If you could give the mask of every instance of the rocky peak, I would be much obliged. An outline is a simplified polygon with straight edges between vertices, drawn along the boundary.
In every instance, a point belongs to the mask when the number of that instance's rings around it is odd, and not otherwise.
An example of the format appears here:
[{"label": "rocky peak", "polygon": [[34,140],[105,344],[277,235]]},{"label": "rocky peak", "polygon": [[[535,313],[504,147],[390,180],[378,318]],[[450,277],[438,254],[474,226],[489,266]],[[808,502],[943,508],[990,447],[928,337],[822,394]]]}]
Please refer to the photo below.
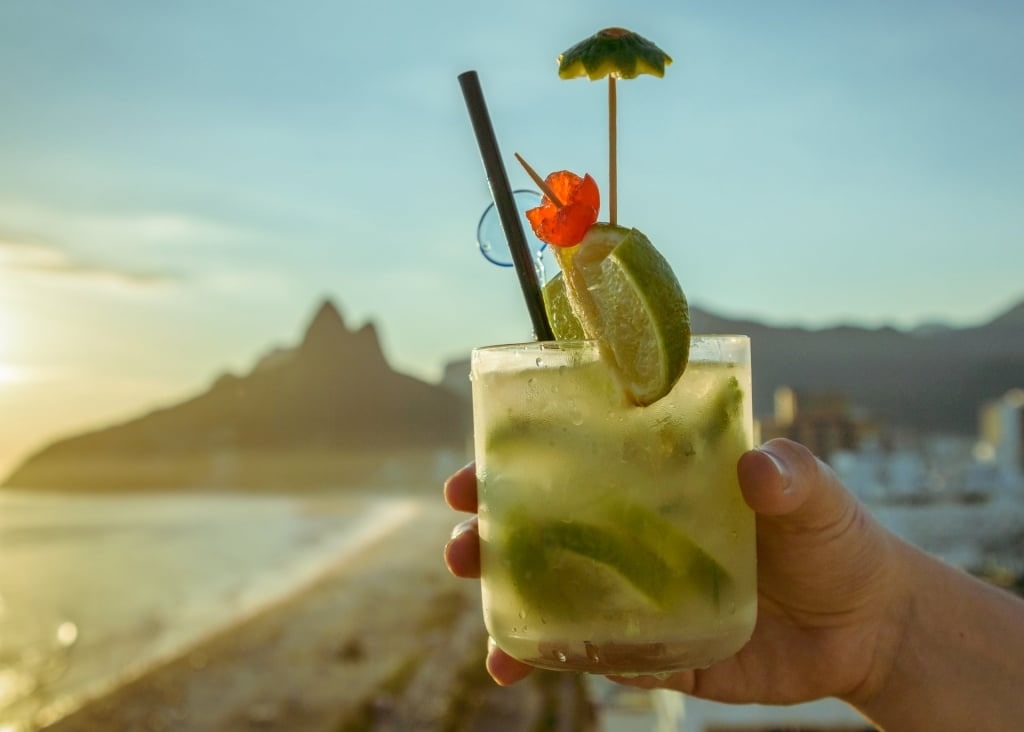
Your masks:
[{"label": "rocky peak", "polygon": [[339,311],[330,299],[324,299],[306,330],[300,349],[305,350],[310,349],[317,350],[325,344],[337,343],[348,336],[349,332]]},{"label": "rocky peak", "polygon": [[367,322],[357,331],[353,335],[353,341],[358,350],[378,354],[383,361],[383,354],[376,326],[373,322]]},{"label": "rocky peak", "polygon": [[352,368],[368,367],[379,368],[386,365],[375,326],[370,322],[355,331],[349,330],[338,310],[331,300],[327,299],[321,304],[306,331],[303,339],[297,351],[304,362],[336,363],[343,360]]}]

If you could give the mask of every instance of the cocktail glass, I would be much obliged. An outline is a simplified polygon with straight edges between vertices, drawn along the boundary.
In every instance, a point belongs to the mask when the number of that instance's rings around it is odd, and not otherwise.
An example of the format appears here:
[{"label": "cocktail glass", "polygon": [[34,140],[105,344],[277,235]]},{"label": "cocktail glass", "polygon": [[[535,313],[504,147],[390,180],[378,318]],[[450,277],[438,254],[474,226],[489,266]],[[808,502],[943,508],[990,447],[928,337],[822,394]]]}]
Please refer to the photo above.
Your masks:
[{"label": "cocktail glass", "polygon": [[689,364],[670,394],[647,407],[632,406],[593,341],[537,342],[474,349],[471,369],[479,508],[483,605],[486,627],[499,648],[534,667],[608,674],[653,674],[706,666],[735,653],[751,637],[756,615],[755,518],[742,499],[737,479],[737,459],[753,445],[749,338],[735,335],[693,336]]}]

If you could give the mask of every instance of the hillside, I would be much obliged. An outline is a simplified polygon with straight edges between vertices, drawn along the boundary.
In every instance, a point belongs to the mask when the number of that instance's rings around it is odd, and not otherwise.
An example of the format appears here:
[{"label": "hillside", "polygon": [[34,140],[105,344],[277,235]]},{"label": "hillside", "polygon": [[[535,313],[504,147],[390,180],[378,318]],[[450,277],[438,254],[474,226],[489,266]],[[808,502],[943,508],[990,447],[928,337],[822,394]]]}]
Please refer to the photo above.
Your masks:
[{"label": "hillside", "polygon": [[758,415],[771,414],[774,390],[781,385],[812,392],[836,392],[846,395],[854,405],[865,409],[888,424],[932,432],[971,434],[976,431],[978,408],[984,402],[1024,383],[1024,302],[984,324],[967,328],[934,327],[904,331],[888,327],[872,329],[848,325],[819,329],[768,326],[752,321],[724,319],[697,308],[691,313],[695,332],[736,332],[749,334],[752,341],[755,410]]},{"label": "hillside", "polygon": [[[50,468],[58,464],[87,483],[134,481],[142,487],[151,482],[148,472],[114,476],[105,466],[143,465],[156,466],[222,465],[239,457],[293,451],[353,454],[402,449],[462,448],[470,418],[460,399],[446,390],[394,371],[386,361],[373,324],[349,331],[336,308],[329,300],[321,305],[297,348],[270,351],[247,376],[222,375],[205,392],[185,401],[109,427],[56,442],[32,456],[14,471],[5,483],[24,487],[53,482]],[[188,480],[196,480],[195,468],[185,471]]]},{"label": "hillside", "polygon": [[[391,369],[383,353],[373,324],[351,331],[331,301],[321,304],[298,347],[272,350],[246,375],[224,374],[209,389],[191,399],[118,424],[51,444],[24,462],[7,480],[6,485],[62,487],[71,474],[75,485],[132,487],[218,485],[229,479],[244,483],[267,479],[288,483],[296,474],[295,459],[302,454],[301,468],[310,472],[324,455],[334,462],[318,471],[319,481],[335,480],[339,458],[361,459],[372,469],[385,451],[464,449],[469,431],[468,360],[447,363],[441,385],[429,384]],[[750,320],[725,318],[697,307],[690,308],[695,333],[747,333],[752,339],[755,415],[771,415],[775,388],[784,385],[801,391],[840,393],[885,424],[931,432],[974,434],[980,404],[1024,383],[1024,306],[1023,302],[986,323],[965,329],[935,324],[910,330],[840,326],[818,329],[773,326]],[[285,455],[290,462],[260,463],[267,456]]]}]

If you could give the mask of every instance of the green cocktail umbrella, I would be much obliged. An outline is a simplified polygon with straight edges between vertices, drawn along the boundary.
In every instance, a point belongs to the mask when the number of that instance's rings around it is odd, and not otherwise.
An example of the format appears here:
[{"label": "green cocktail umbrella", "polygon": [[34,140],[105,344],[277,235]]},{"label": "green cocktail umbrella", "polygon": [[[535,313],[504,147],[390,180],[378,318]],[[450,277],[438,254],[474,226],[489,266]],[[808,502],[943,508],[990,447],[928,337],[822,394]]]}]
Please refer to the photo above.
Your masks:
[{"label": "green cocktail umbrella", "polygon": [[642,74],[649,74],[660,78],[664,76],[665,67],[673,61],[668,55],[652,42],[633,32],[622,28],[607,28],[576,44],[558,57],[559,76],[564,79],[586,76],[593,81],[608,76],[609,102],[609,220],[612,225],[617,225],[617,118],[616,78],[631,79]]}]

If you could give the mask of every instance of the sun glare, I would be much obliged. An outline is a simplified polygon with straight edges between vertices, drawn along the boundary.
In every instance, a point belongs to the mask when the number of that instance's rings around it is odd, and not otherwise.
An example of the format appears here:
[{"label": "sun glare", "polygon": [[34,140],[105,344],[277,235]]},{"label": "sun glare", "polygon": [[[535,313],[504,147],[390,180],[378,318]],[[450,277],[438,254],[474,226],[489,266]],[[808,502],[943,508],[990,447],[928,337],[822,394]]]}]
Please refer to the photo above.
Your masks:
[{"label": "sun glare", "polygon": [[23,380],[24,376],[24,371],[22,368],[9,364],[0,363],[0,387],[16,383]]},{"label": "sun glare", "polygon": [[12,338],[10,319],[4,311],[0,308],[0,359],[2,359],[5,353],[10,350]]},{"label": "sun glare", "polygon": [[0,387],[14,383],[21,380],[23,376],[23,369],[8,362],[14,345],[13,320],[4,310],[0,308]]}]

